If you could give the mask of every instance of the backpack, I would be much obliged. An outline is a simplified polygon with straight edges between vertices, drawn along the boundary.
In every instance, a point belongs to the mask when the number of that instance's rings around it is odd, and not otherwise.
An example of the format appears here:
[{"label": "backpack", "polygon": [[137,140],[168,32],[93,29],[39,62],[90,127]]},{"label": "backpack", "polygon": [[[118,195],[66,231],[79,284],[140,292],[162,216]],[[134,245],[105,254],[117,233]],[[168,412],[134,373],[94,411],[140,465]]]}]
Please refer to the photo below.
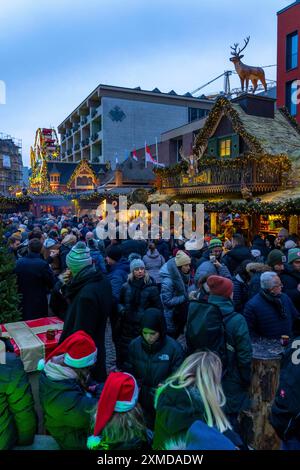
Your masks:
[{"label": "backpack", "polygon": [[227,340],[226,329],[226,322],[236,314],[235,311],[224,319],[221,311],[219,307],[211,303],[199,300],[195,300],[190,302],[187,321],[186,332],[186,341],[189,354],[191,354],[197,351],[211,351],[216,353],[221,359],[223,367],[223,371],[226,371],[228,361],[227,358],[227,349],[226,344]]}]

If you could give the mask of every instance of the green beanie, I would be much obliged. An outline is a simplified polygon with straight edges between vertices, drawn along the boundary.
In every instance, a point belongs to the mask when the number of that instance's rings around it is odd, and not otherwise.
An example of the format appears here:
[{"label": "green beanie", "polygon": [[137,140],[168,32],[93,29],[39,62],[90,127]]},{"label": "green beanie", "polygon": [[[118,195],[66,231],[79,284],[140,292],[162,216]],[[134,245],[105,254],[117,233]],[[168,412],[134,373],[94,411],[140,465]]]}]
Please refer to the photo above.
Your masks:
[{"label": "green beanie", "polygon": [[217,247],[221,247],[222,249],[222,241],[217,238],[214,238],[210,240],[209,245],[209,249],[210,251],[215,248]]},{"label": "green beanie", "polygon": [[297,260],[300,260],[300,248],[291,248],[293,249],[289,249],[288,254],[288,263],[291,263]]},{"label": "green beanie", "polygon": [[92,259],[90,254],[90,250],[84,242],[79,242],[75,245],[74,245],[66,257],[66,263],[68,267],[75,277],[80,271],[87,266],[92,265]]},{"label": "green beanie", "polygon": [[286,260],[286,259],[283,252],[277,249],[273,249],[269,254],[267,258],[267,264],[271,267],[273,268],[276,264],[280,264],[285,262]]}]

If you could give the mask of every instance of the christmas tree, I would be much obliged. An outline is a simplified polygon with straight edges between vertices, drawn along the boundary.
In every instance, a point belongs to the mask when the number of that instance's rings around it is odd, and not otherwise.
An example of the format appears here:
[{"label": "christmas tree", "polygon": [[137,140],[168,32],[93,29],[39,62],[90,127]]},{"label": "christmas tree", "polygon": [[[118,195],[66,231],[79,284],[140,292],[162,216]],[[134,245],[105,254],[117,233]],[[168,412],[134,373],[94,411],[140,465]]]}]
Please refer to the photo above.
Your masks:
[{"label": "christmas tree", "polygon": [[20,300],[20,296],[17,289],[17,279],[14,273],[15,261],[13,256],[9,253],[3,237],[3,227],[0,222],[0,324],[17,321],[21,319],[21,314],[18,308]]}]

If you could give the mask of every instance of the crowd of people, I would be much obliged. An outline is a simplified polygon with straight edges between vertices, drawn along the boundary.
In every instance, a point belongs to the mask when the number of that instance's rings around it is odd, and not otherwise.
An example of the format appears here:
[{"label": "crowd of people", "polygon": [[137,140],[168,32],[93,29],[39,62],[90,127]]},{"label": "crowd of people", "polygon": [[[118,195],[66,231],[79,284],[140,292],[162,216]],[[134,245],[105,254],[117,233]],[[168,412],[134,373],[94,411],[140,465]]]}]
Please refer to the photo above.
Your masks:
[{"label": "crowd of people", "polygon": [[[61,449],[248,449],[240,425],[240,416],[251,408],[249,391],[252,375],[252,344],[260,338],[279,341],[284,337],[290,342],[285,348],[279,385],[273,405],[270,420],[285,449],[300,449],[300,367],[292,361],[293,341],[300,340],[300,239],[283,228],[276,237],[256,235],[249,245],[240,232],[225,242],[214,234],[206,234],[204,246],[199,250],[186,250],[185,239],[145,240],[140,237],[126,240],[98,238],[95,222],[86,215],[81,220],[70,215],[57,217],[46,215],[37,220],[30,214],[19,214],[1,219],[4,226],[4,243],[14,258],[22,317],[24,321],[55,315],[63,320],[64,326],[57,348],[40,365],[39,393],[46,431],[55,439]],[[0,449],[12,448],[16,444],[29,445],[34,437],[37,425],[33,399],[27,377],[7,338],[0,338]],[[111,371],[107,370],[105,335],[109,326],[116,354],[116,363]]]}]

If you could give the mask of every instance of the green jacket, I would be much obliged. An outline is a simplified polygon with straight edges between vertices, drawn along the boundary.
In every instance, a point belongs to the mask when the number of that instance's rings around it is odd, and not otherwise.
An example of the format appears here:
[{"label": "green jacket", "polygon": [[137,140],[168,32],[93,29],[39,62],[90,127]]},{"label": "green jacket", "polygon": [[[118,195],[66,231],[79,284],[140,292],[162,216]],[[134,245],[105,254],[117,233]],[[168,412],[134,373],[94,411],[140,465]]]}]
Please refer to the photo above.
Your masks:
[{"label": "green jacket", "polygon": [[5,450],[10,449],[15,445],[32,445],[36,429],[36,415],[34,409],[34,402],[30,385],[21,360],[12,353],[6,353],[6,364],[0,364],[0,450]]},{"label": "green jacket", "polygon": [[[225,410],[226,414],[236,414],[243,410],[248,409],[250,405],[250,401],[248,392],[251,380],[252,346],[246,319],[239,313],[234,314],[234,306],[231,300],[215,295],[210,295],[208,301],[213,304],[219,307],[222,313],[224,320],[226,335],[227,357],[227,370],[223,378],[222,384],[227,400]],[[230,315],[230,317],[226,322],[226,317]]]},{"label": "green jacket", "polygon": [[91,433],[92,423],[96,410],[98,399],[87,394],[76,379],[55,380],[49,379],[43,371],[40,377],[40,383],[39,387],[40,399],[44,414],[45,427],[63,450],[80,450],[87,449],[86,442],[89,435]]}]

